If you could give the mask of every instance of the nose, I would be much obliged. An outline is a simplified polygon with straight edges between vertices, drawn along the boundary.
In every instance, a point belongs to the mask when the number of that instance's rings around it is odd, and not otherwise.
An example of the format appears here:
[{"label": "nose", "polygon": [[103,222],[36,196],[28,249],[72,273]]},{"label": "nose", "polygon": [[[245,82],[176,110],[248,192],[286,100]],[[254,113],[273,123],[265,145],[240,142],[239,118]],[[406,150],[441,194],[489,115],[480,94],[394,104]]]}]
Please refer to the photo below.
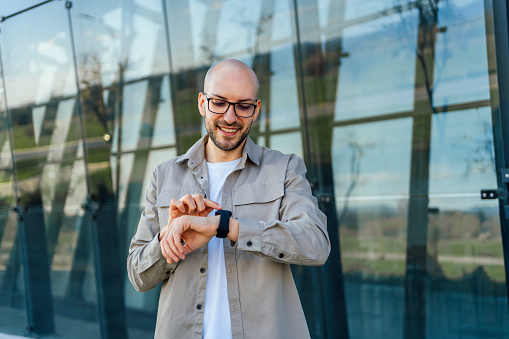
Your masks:
[{"label": "nose", "polygon": [[234,107],[231,103],[228,109],[223,115],[223,119],[224,119],[226,123],[230,124],[234,123],[237,119],[237,115],[235,114]]}]

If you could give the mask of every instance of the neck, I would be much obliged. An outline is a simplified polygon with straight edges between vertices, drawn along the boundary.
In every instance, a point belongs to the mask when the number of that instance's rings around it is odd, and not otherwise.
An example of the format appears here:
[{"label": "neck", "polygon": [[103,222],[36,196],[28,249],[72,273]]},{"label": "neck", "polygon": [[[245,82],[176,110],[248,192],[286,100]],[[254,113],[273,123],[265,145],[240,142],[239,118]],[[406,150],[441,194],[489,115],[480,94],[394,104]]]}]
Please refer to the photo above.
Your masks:
[{"label": "neck", "polygon": [[211,163],[224,162],[232,161],[237,159],[241,157],[245,144],[246,140],[240,145],[236,149],[229,151],[225,151],[218,148],[214,143],[209,140],[205,146],[205,155],[206,161]]}]

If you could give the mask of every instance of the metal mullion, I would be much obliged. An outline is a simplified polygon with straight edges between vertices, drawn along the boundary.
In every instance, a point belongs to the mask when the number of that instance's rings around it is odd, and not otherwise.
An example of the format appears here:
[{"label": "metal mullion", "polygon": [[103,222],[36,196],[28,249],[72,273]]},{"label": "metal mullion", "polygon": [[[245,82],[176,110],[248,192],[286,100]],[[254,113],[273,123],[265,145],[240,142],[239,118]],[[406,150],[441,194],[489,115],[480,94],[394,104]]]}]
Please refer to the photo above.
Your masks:
[{"label": "metal mullion", "polygon": [[[496,70],[497,80],[497,86],[490,91],[492,103],[492,114],[495,155],[495,163],[498,187],[501,191],[507,194],[499,198],[499,211],[502,242],[505,271],[505,277],[506,291],[509,304],[509,205],[507,193],[509,190],[509,183],[502,176],[502,170],[509,168],[509,52],[509,26],[508,22],[509,12],[507,1],[484,0],[487,38],[490,33],[494,35],[494,48],[490,48],[490,44],[487,44],[488,49],[488,53],[494,53],[496,58],[488,58],[488,62],[494,59],[496,64],[488,64],[489,70]],[[489,18],[493,18],[493,22],[490,22]]]},{"label": "metal mullion", "polygon": [[14,13],[6,16],[0,16],[0,22],[3,22],[8,19],[23,13],[38,7],[46,4],[55,0],[48,0],[46,1],[45,1],[27,8]]},{"label": "metal mullion", "polygon": [[[413,111],[408,111],[396,113],[385,114],[354,119],[350,119],[337,121],[334,122],[334,127],[347,126],[360,124],[381,121],[391,120],[419,116],[425,114],[429,114],[428,112],[422,113],[421,111],[411,110]],[[437,112],[432,115],[454,112],[469,109],[475,109],[490,106],[490,100],[481,100],[479,101],[470,102],[447,106],[434,107]]]}]

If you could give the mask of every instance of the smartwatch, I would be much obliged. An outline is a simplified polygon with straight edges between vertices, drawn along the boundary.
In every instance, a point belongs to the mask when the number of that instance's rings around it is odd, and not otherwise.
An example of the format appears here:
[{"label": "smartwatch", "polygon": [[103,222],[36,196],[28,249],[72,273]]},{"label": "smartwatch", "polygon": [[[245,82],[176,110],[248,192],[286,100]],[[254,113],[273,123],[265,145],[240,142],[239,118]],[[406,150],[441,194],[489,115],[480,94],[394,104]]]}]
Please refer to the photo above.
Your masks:
[{"label": "smartwatch", "polygon": [[217,232],[216,237],[219,238],[226,238],[229,232],[229,226],[230,218],[232,214],[232,212],[227,210],[219,210],[217,211],[216,211],[215,215],[220,215],[220,219],[218,229],[217,227]]}]

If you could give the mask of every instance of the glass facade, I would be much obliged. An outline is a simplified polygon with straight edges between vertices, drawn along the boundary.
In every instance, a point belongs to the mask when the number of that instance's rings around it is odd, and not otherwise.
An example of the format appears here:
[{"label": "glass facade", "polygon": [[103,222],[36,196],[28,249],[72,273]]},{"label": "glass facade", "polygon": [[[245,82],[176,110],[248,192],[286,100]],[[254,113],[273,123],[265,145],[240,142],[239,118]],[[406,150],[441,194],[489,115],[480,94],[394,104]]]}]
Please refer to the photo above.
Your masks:
[{"label": "glass facade", "polygon": [[[151,170],[158,164],[185,152],[205,131],[197,106],[197,94],[202,90],[204,74],[214,62],[233,57],[250,65],[259,76],[262,110],[249,135],[256,143],[303,157],[308,168],[308,178],[326,216],[333,249],[325,267],[292,267],[312,338],[509,338],[509,314],[506,263],[509,258],[507,187],[503,170],[509,167],[509,85],[507,23],[507,2],[495,0],[250,0],[184,0],[40,1],[0,1],[0,332],[29,336],[58,335],[63,338],[153,338],[159,288],[138,294],[128,281],[125,268],[128,247],[144,206],[144,192]],[[481,200],[481,189],[492,189],[501,199]]]}]

